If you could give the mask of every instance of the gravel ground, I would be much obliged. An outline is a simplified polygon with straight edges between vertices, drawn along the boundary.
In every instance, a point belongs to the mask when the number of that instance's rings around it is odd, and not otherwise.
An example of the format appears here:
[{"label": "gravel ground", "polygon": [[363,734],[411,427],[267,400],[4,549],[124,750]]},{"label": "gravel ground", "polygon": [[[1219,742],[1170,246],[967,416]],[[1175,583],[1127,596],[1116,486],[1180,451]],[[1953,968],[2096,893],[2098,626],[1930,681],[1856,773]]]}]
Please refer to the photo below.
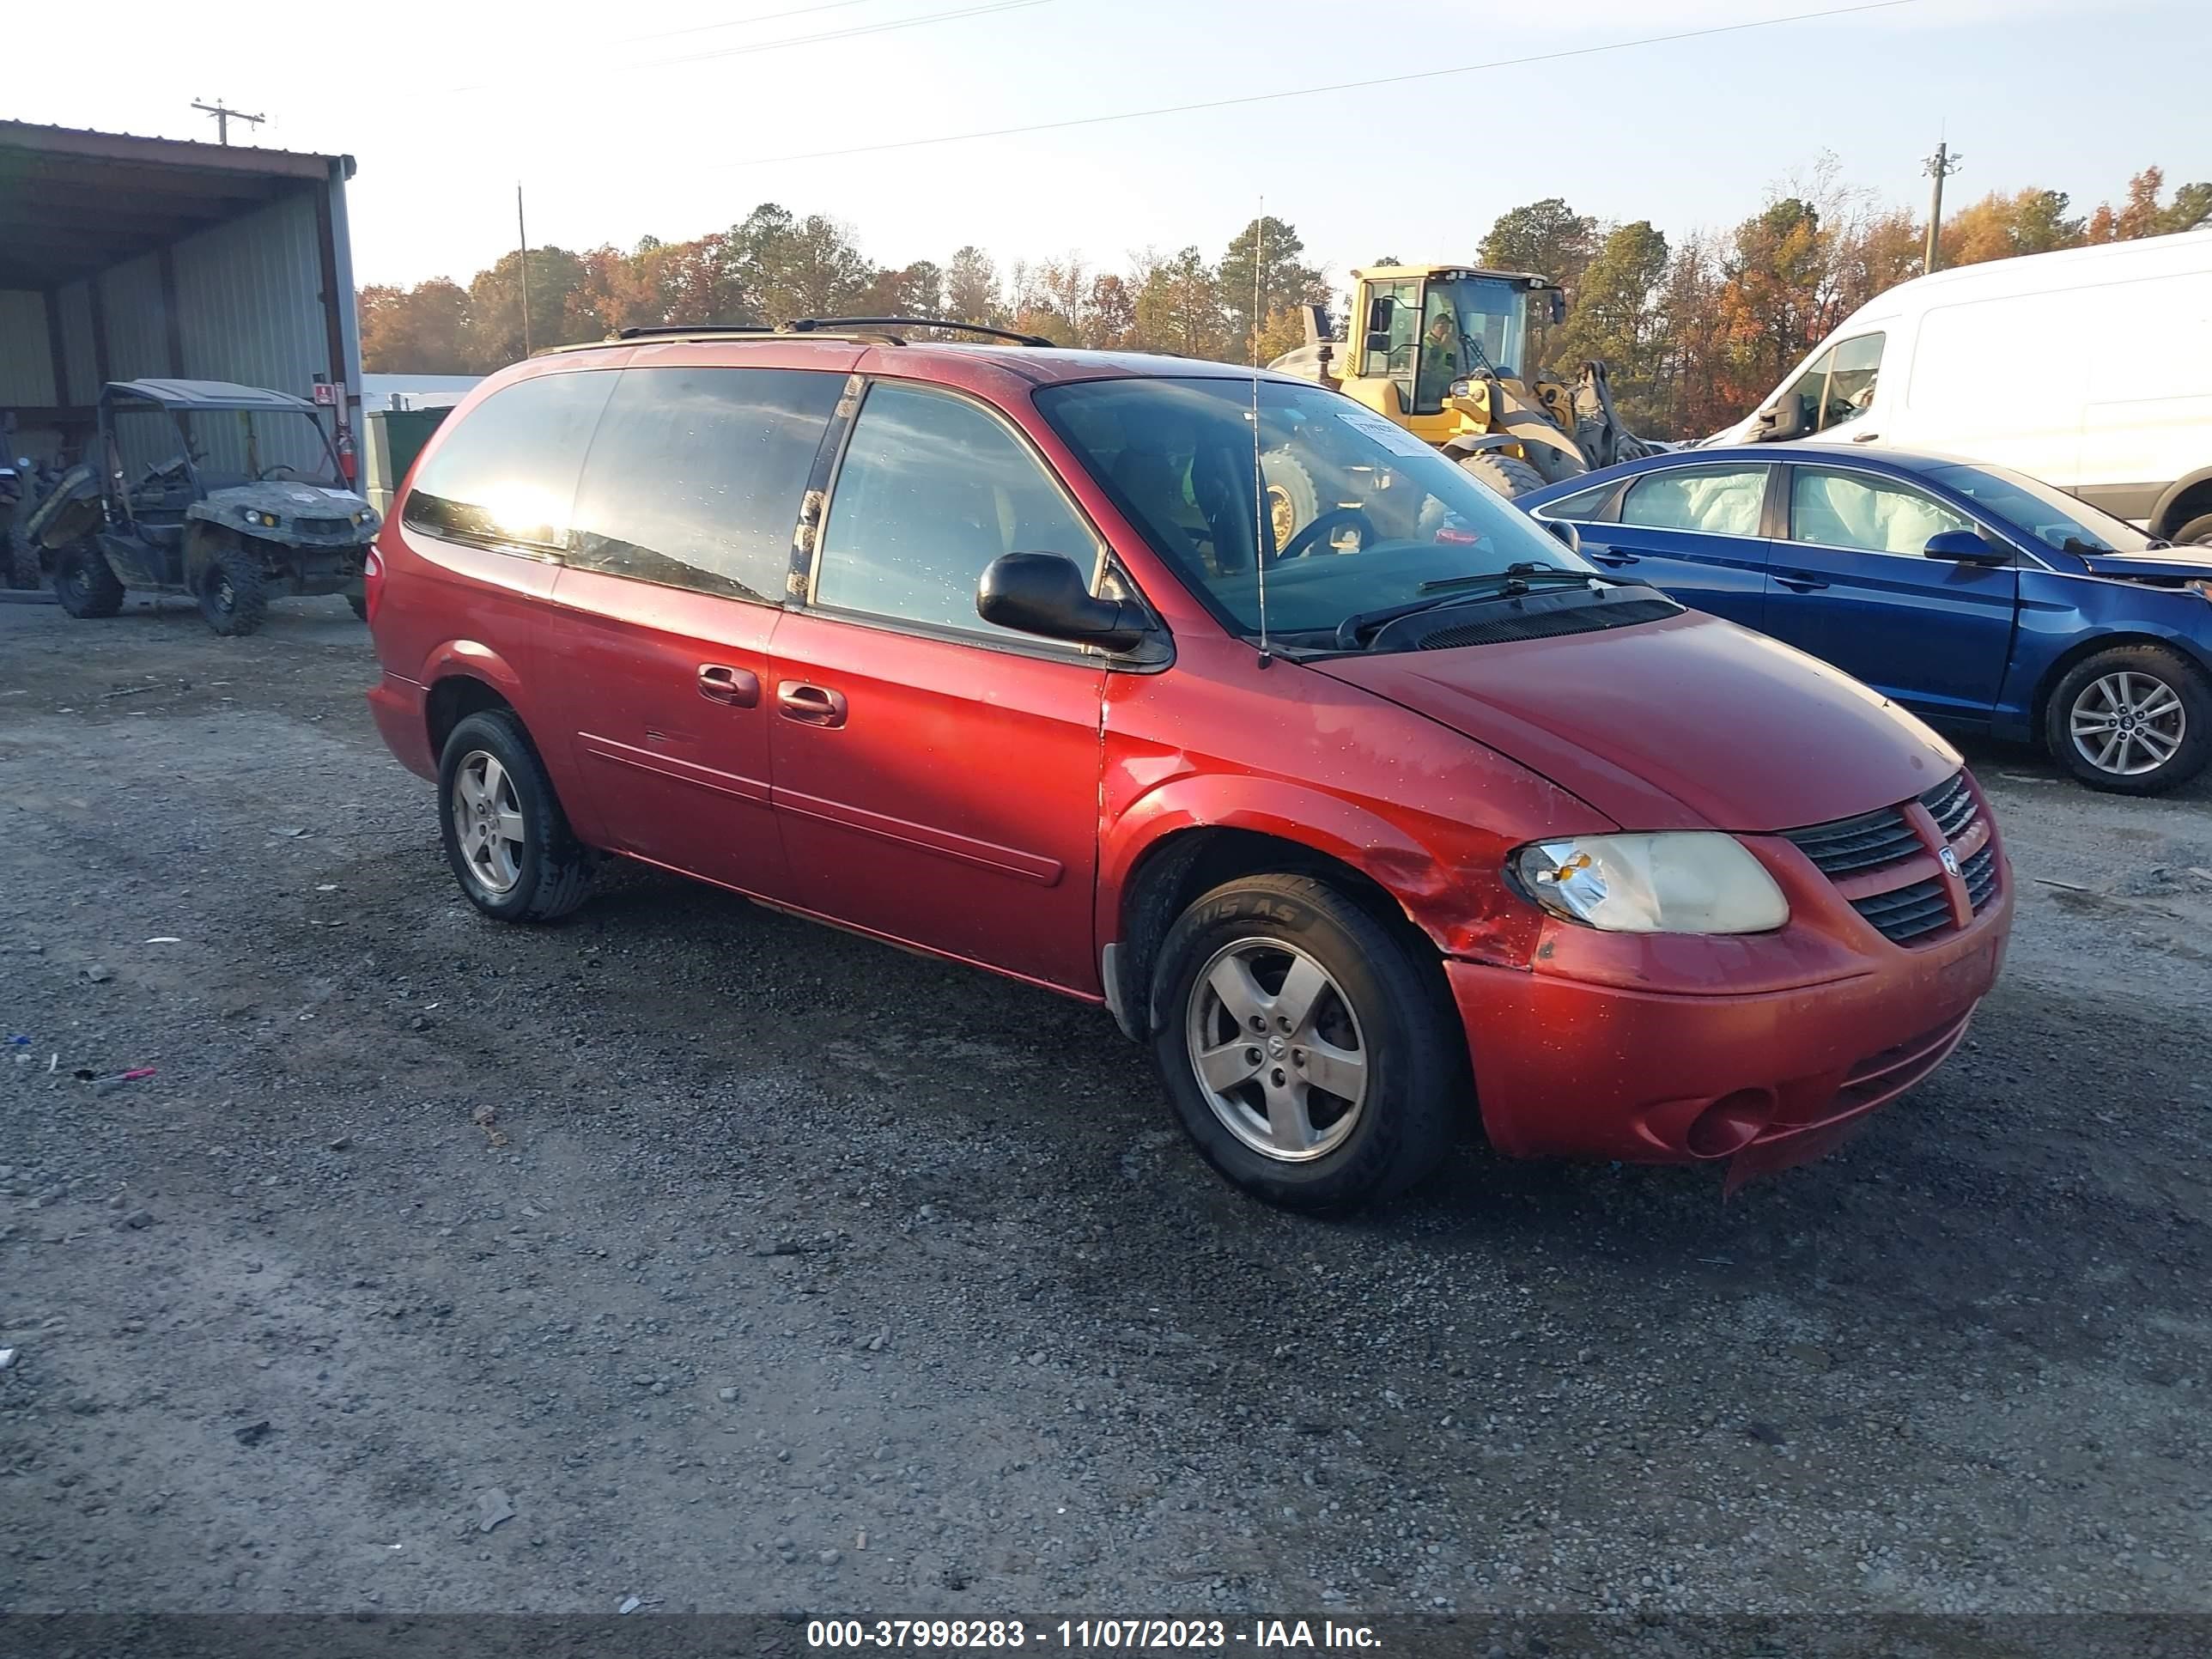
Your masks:
[{"label": "gravel ground", "polygon": [[2010,836],[2023,899],[2008,972],[1957,1058],[1833,1158],[1723,1199],[1712,1172],[1506,1164],[1472,1145],[1413,1202],[1339,1224],[1284,1218],[1236,1197],[1187,1149],[1144,1062],[1099,1011],[812,927],[649,872],[619,872],[566,925],[522,932],[477,919],[441,865],[429,791],[385,755],[361,702],[372,659],[339,601],[281,604],[260,635],[222,641],[179,605],[82,624],[46,606],[0,606],[0,1031],[27,1037],[0,1073],[0,1608],[611,1611],[630,1595],[659,1610],[1238,1612],[1430,1609],[1962,1612],[2212,1611],[2206,1130],[2212,1054],[2212,787],[2155,803],[2090,796],[2019,750],[1973,755]]}]

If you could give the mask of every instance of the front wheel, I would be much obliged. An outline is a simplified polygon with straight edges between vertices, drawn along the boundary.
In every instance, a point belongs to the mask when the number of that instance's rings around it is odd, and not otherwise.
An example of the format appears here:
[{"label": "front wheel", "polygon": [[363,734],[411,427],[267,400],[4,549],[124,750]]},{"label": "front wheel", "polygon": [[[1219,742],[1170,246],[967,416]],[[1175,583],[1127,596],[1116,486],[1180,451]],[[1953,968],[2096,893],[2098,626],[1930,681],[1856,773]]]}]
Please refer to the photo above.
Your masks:
[{"label": "front wheel", "polygon": [[216,635],[227,636],[246,636],[258,629],[265,616],[268,599],[261,561],[242,548],[231,547],[220,550],[214,556],[202,578],[199,601],[204,619]]},{"label": "front wheel", "polygon": [[1509,501],[1545,487],[1545,479],[1528,462],[1490,449],[1470,453],[1460,458],[1458,464],[1464,471]]},{"label": "front wheel", "polygon": [[2075,665],[2056,686],[2045,708],[2045,737],[2050,751],[2080,780],[2094,788],[2125,794],[2151,795],[2176,787],[2198,775],[2212,757],[2212,686],[2199,669],[2170,648],[2154,644],[2118,646],[2094,654]]},{"label": "front wheel", "polygon": [[1392,1196],[1431,1171],[1448,1146],[1456,1118],[1465,1050],[1431,965],[1421,963],[1407,944],[1336,889],[1310,877],[1266,874],[1234,880],[1201,896],[1177,921],[1162,946],[1155,1059],[1185,1129],[1217,1170],[1250,1194],[1283,1207],[1316,1212],[1351,1208]]}]

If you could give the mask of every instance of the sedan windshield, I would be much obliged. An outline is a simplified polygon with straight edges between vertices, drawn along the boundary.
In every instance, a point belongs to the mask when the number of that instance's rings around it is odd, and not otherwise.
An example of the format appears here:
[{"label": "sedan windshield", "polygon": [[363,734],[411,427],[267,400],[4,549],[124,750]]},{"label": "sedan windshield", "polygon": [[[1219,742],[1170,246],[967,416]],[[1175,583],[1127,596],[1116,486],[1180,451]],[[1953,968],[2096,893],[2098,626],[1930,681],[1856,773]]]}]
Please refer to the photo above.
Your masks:
[{"label": "sedan windshield", "polygon": [[2153,538],[2124,521],[2091,507],[2075,495],[2022,475],[1990,466],[1958,465],[1931,470],[1928,477],[2057,551],[2074,554],[2142,551],[2153,545]]},{"label": "sedan windshield", "polygon": [[1331,648],[1346,619],[1433,597],[1473,579],[1548,570],[1591,576],[1593,568],[1534,522],[1421,441],[1340,393],[1268,379],[1257,385],[1259,492],[1255,490],[1254,383],[1237,379],[1130,379],[1067,384],[1039,390],[1036,399],[1044,416],[1149,543],[1224,619],[1249,637],[1260,633],[1262,565],[1270,637],[1287,646]]}]

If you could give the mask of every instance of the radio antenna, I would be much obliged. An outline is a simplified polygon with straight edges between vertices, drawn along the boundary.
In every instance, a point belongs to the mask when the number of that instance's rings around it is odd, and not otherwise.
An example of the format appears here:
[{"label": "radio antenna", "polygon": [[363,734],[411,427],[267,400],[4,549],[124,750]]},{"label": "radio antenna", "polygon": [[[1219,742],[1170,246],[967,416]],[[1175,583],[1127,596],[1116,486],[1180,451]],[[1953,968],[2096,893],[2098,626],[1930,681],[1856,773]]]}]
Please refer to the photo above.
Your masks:
[{"label": "radio antenna", "polygon": [[1255,514],[1255,554],[1259,623],[1259,666],[1264,669],[1271,665],[1267,600],[1267,569],[1270,526],[1264,480],[1260,413],[1260,374],[1259,346],[1263,320],[1261,316],[1263,254],[1266,222],[1265,197],[1260,195],[1253,238],[1254,300],[1249,349],[1251,368],[1250,404]]}]

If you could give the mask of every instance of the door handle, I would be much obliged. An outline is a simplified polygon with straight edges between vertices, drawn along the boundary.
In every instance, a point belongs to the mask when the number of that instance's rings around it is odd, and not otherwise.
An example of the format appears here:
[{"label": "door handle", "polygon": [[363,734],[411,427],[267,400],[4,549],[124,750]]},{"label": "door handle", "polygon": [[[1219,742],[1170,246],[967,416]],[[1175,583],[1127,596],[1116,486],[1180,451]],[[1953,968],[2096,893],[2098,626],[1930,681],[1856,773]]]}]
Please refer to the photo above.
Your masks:
[{"label": "door handle", "polygon": [[700,695],[709,701],[739,708],[757,707],[761,689],[758,677],[751,672],[721,665],[702,664],[697,669],[696,683]]},{"label": "door handle", "polygon": [[1830,584],[1825,580],[1806,576],[1776,575],[1775,581],[1797,593],[1826,589]]},{"label": "door handle", "polygon": [[804,724],[829,727],[842,727],[846,722],[849,708],[846,697],[840,692],[799,681],[787,680],[778,683],[777,696],[779,711],[784,718]]},{"label": "door handle", "polygon": [[1866,432],[1854,434],[1850,441],[1856,444],[1863,444],[1878,441],[1881,434],[1877,432]]},{"label": "door handle", "polygon": [[1599,562],[1615,568],[1624,567],[1640,562],[1640,556],[1620,552],[1601,547],[1595,547],[1586,544],[1580,550],[1584,555]]}]

